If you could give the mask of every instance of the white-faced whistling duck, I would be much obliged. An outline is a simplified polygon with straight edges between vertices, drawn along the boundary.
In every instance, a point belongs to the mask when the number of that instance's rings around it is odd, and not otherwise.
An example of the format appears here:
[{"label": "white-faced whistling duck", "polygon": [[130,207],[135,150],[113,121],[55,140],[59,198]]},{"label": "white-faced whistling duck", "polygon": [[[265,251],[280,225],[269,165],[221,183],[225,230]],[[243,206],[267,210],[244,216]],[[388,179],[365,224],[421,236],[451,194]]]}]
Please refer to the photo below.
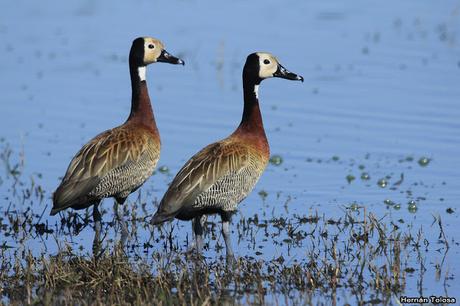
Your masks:
[{"label": "white-faced whistling duck", "polygon": [[236,212],[238,204],[251,192],[268,163],[269,159],[269,147],[265,133],[259,106],[258,89],[261,81],[267,78],[274,77],[303,81],[303,77],[290,72],[283,67],[274,56],[268,53],[259,52],[248,55],[243,71],[244,109],[241,122],[237,129],[227,138],[207,146],[192,157],[182,168],[175,177],[161,201],[158,210],[151,220],[151,224],[158,224],[176,218],[182,220],[194,220],[192,225],[196,240],[197,252],[201,252],[203,245],[203,226],[207,214],[220,214],[222,221],[222,232],[226,246],[227,263],[234,263],[234,258],[230,236],[230,222],[232,214]]},{"label": "white-faced whistling duck", "polygon": [[[93,217],[95,225],[95,236],[93,248],[100,243],[101,217],[98,206],[103,198],[115,197],[116,203],[116,213],[118,217],[118,204],[123,204],[127,197],[141,186],[152,174],[159,158],[160,150],[160,138],[153,113],[146,83],[146,66],[153,63],[162,62],[173,64],[185,64],[182,60],[170,55],[164,48],[162,42],[156,39],[147,37],[140,37],[133,41],[129,56],[129,63],[132,91],[131,110],[127,121],[122,125],[99,134],[82,147],[72,160],[61,183],[53,195],[53,207],[50,214],[54,215],[67,208],[84,209],[93,206]],[[126,224],[119,218],[122,223],[122,243],[128,235]]]}]

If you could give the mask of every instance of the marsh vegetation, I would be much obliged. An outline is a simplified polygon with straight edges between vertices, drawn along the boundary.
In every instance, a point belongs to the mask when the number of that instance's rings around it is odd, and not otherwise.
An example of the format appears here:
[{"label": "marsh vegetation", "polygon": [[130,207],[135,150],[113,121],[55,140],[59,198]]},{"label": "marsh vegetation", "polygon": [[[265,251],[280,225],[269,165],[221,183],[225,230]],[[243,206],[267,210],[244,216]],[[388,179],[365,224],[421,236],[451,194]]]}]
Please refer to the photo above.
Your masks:
[{"label": "marsh vegetation", "polygon": [[[283,217],[264,213],[243,216],[234,221],[238,250],[242,250],[235,266],[227,268],[219,223],[211,218],[206,224],[208,242],[206,248],[208,256],[200,257],[190,250],[191,238],[186,235],[183,241],[178,233],[180,222],[153,228],[148,222],[154,203],[146,203],[142,195],[125,207],[124,213],[132,228],[132,234],[126,247],[119,245],[116,224],[113,220],[104,222],[105,236],[102,252],[95,254],[73,243],[81,231],[92,227],[91,213],[64,212],[54,220],[43,219],[49,194],[40,186],[40,175],[23,177],[23,155],[17,155],[4,143],[1,155],[2,190],[7,191],[6,206],[1,210],[0,227],[3,240],[1,247],[0,277],[2,302],[14,304],[126,304],[182,304],[201,305],[206,304],[283,303],[300,304],[392,304],[408,286],[423,294],[425,280],[440,282],[447,296],[454,277],[445,260],[451,245],[459,247],[453,237],[447,237],[441,215],[433,215],[432,224],[419,225],[396,218],[390,213],[378,216],[359,204],[343,205],[339,217],[330,217],[313,210],[303,214],[294,214]],[[116,219],[110,209],[104,211],[105,220]],[[268,205],[262,192],[260,197],[261,205]],[[386,202],[389,211],[394,210],[395,203]],[[433,254],[437,254],[435,262],[431,261]]]}]

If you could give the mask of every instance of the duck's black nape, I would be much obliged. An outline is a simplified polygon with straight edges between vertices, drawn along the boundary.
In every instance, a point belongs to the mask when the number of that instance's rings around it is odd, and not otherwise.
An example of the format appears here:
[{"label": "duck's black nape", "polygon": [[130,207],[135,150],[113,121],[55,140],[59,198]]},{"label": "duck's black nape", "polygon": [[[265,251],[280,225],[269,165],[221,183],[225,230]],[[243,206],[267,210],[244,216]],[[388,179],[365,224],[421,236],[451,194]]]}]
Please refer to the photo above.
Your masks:
[{"label": "duck's black nape", "polygon": [[144,38],[140,37],[138,37],[133,41],[129,56],[129,62],[130,66],[137,67],[144,66],[144,47],[145,41],[144,43]]},{"label": "duck's black nape", "polygon": [[243,69],[243,79],[245,83],[250,83],[255,85],[259,85],[262,80],[259,76],[260,65],[259,62],[259,56],[255,53],[253,53],[247,56],[246,62]]}]

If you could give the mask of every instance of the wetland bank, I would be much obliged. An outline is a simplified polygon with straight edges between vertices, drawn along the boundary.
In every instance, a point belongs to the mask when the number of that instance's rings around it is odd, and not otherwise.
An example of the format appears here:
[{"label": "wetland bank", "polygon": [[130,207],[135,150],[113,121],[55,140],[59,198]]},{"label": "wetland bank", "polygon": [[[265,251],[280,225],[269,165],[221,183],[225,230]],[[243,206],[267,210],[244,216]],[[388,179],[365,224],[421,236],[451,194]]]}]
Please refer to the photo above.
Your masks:
[{"label": "wetland bank", "polygon": [[[377,2],[371,7],[363,1],[293,3],[291,7],[281,7],[277,1],[228,3],[171,1],[166,3],[138,1],[136,7],[120,2],[68,2],[49,6],[30,1],[3,4],[0,14],[0,37],[4,43],[0,50],[1,83],[0,120],[0,295],[2,304],[152,304],[295,304],[376,304],[399,305],[399,296],[441,296],[458,298],[459,248],[458,241],[460,186],[458,149],[460,141],[460,88],[458,31],[460,27],[458,2]],[[242,204],[233,221],[232,239],[238,261],[234,270],[226,271],[224,246],[218,218],[208,218],[204,259],[198,259],[187,253],[192,241],[190,224],[176,221],[154,229],[147,223],[179,166],[201,147],[229,133],[241,116],[241,71],[245,55],[254,50],[266,50],[278,55],[281,61],[306,77],[303,86],[274,81],[261,89],[263,117],[272,152],[271,163],[252,194]],[[149,72],[152,99],[160,131],[165,135],[158,169],[142,189],[130,196],[123,210],[133,235],[124,249],[117,248],[119,233],[113,214],[112,201],[102,203],[104,241],[101,253],[94,257],[90,251],[93,232],[90,212],[67,212],[50,218],[51,196],[72,154],[96,133],[121,123],[130,106],[126,53],[134,36],[153,35],[163,39],[188,63],[181,73],[158,66]],[[251,26],[255,23],[265,25],[266,31]],[[161,10],[154,21],[150,12]],[[170,20],[188,20],[185,25]],[[195,18],[198,12],[207,18]]]}]

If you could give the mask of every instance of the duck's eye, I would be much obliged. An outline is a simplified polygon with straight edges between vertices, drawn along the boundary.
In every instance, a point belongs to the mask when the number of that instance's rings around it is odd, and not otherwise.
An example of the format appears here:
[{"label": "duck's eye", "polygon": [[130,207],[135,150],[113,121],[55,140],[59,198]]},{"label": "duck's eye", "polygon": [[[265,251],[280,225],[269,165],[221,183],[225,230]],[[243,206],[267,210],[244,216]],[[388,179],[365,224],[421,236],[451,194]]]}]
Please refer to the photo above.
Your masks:
[{"label": "duck's eye", "polygon": [[263,63],[267,65],[270,64],[270,61],[267,59],[266,59],[262,62],[265,62]]},{"label": "duck's eye", "polygon": [[150,49],[154,49],[155,46],[153,44],[149,44],[148,47]]}]

